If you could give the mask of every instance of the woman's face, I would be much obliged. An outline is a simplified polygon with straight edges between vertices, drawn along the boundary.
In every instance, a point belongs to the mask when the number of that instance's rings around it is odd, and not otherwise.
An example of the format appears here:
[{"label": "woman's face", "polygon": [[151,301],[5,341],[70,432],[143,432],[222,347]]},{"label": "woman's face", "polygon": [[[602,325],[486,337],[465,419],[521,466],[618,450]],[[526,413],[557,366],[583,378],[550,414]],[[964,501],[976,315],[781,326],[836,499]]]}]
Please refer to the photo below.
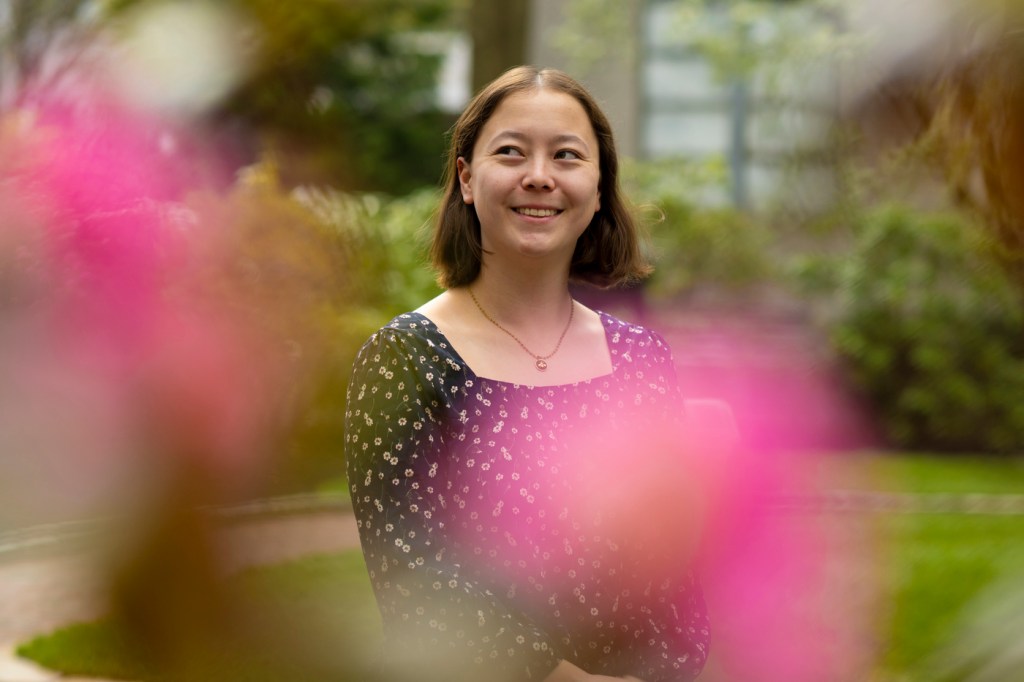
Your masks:
[{"label": "woman's face", "polygon": [[551,257],[567,267],[578,239],[600,207],[600,174],[598,142],[586,112],[576,99],[564,93],[545,88],[509,94],[499,105],[480,131],[473,149],[472,162],[460,157],[457,165],[463,201],[474,206],[480,223],[485,265],[491,258]]}]

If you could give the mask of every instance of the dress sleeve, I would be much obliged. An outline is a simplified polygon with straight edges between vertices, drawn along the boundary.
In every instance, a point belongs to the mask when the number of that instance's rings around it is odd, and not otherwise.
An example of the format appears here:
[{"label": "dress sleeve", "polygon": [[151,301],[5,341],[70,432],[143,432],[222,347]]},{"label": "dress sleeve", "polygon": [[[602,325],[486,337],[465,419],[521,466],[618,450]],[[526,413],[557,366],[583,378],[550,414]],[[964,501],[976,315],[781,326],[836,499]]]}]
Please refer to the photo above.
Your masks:
[{"label": "dress sleeve", "polygon": [[682,680],[694,680],[699,676],[707,660],[710,631],[707,611],[702,590],[691,572],[676,578],[676,583],[671,591],[657,599],[652,605],[651,616],[642,630],[637,634],[636,645],[641,653],[636,659],[644,663],[635,674],[647,682],[678,682]]},{"label": "dress sleeve", "polygon": [[417,679],[543,679],[559,662],[550,637],[530,620],[504,603],[490,590],[465,578],[450,550],[446,516],[446,413],[453,396],[445,381],[452,368],[424,341],[407,332],[385,329],[372,336],[357,356],[348,390],[345,449],[350,490],[365,559],[384,623],[388,665],[412,666]]},{"label": "dress sleeve", "polygon": [[653,348],[653,361],[656,365],[660,373],[659,378],[664,382],[666,392],[665,399],[662,403],[665,409],[665,418],[678,425],[682,422],[684,411],[684,401],[672,349],[670,345],[662,335],[656,332],[651,332]]}]

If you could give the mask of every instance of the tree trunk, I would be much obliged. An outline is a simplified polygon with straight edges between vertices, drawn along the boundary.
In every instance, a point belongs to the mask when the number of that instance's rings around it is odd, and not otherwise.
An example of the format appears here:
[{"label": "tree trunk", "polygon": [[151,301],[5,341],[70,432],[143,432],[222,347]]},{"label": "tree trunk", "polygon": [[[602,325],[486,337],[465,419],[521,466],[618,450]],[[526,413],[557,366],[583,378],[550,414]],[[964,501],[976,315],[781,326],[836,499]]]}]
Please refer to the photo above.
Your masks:
[{"label": "tree trunk", "polygon": [[474,93],[509,68],[522,64],[526,61],[529,12],[530,0],[472,0],[469,12],[470,33],[473,45],[472,64],[472,84]]}]

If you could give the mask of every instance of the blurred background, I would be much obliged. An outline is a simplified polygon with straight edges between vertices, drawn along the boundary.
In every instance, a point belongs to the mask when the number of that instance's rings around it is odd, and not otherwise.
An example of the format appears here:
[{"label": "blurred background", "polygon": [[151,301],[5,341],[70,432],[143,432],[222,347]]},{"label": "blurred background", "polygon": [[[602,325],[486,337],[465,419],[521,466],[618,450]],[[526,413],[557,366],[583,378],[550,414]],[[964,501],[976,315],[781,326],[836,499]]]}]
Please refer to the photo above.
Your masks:
[{"label": "blurred background", "polygon": [[[745,446],[729,474],[759,489],[756,525],[801,560],[764,576],[728,575],[788,595],[724,621],[708,680],[1024,680],[1024,647],[1018,637],[1024,596],[1024,97],[1024,8],[1011,0],[865,0],[295,0],[0,0],[0,649],[15,679],[48,679],[28,659],[68,673],[125,679],[358,679],[378,669],[365,656],[380,629],[353,535],[342,456],[345,391],[351,360],[370,332],[438,293],[424,255],[449,128],[473,92],[511,66],[528,63],[565,69],[590,88],[614,124],[627,190],[650,233],[657,272],[643,287],[621,293],[579,289],[581,300],[663,331],[672,342],[686,397],[695,408],[727,404]],[[765,558],[738,538],[722,556]],[[781,622],[780,635],[746,646]]]}]

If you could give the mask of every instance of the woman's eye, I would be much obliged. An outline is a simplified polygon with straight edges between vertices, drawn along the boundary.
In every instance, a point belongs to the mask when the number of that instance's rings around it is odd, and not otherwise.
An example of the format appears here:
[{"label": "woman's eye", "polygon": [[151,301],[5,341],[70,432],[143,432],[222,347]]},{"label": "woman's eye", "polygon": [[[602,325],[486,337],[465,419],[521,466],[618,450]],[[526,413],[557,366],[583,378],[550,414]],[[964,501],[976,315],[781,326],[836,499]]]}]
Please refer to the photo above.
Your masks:
[{"label": "woman's eye", "polygon": [[517,148],[510,146],[504,146],[496,149],[496,154],[500,155],[515,156],[522,156],[521,152]]},{"label": "woman's eye", "polygon": [[580,160],[582,157],[575,151],[568,149],[558,151],[555,155],[555,159],[562,160]]}]

